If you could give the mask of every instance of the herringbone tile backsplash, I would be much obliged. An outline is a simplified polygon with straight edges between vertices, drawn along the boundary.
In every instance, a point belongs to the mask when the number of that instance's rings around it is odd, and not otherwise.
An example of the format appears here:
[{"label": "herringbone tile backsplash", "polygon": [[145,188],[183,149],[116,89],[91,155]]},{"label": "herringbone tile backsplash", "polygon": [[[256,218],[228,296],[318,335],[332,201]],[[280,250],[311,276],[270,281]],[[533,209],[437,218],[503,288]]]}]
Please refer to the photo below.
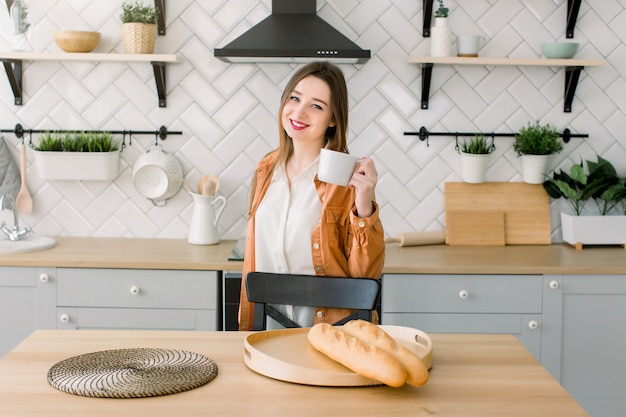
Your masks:
[{"label": "herringbone tile backsplash", "polygon": [[[573,139],[553,161],[553,169],[600,155],[614,163],[623,175],[626,171],[626,46],[626,5],[621,0],[583,0],[574,37],[581,45],[577,58],[603,59],[605,65],[583,70],[571,113],[563,113],[564,69],[547,67],[436,66],[433,75],[429,110],[420,110],[421,72],[418,65],[404,63],[408,55],[429,55],[430,39],[422,37],[422,0],[317,0],[318,14],[361,46],[372,50],[372,58],[364,65],[341,65],[350,86],[350,152],[374,157],[379,173],[377,192],[386,233],[391,236],[406,231],[436,230],[445,228],[443,184],[447,181],[460,181],[460,157],[455,149],[454,137],[432,137],[427,143],[402,133],[425,127],[432,131],[469,132],[513,132],[535,120],[552,123],[558,128],[589,134],[589,139]],[[229,201],[218,226],[223,239],[237,239],[245,233],[247,188],[258,159],[277,146],[276,112],[282,88],[297,66],[286,64],[227,64],[213,57],[213,48],[221,47],[270,13],[271,0],[166,0],[167,35],[158,38],[155,53],[177,54],[178,62],[168,66],[166,109],[158,107],[152,68],[148,64],[55,62],[51,61],[23,62],[24,105],[15,107],[9,81],[0,73],[0,129],[12,129],[17,122],[31,129],[122,130],[156,130],[161,125],[184,134],[169,137],[161,144],[181,161],[187,180],[193,185],[202,174],[211,173],[220,176],[220,193]],[[186,238],[193,209],[192,198],[182,190],[163,207],[156,207],[135,190],[130,177],[133,163],[156,139],[151,136],[135,136],[123,152],[119,175],[113,182],[40,180],[32,151],[28,156],[28,185],[34,195],[34,213],[23,217],[39,234],[48,235]],[[567,0],[446,0],[453,33],[477,33],[486,38],[481,56],[540,57],[540,42],[565,39]],[[122,0],[30,0],[36,51],[59,52],[51,37],[56,29],[99,30],[103,38],[95,52],[122,52],[119,17]],[[497,148],[488,173],[488,181],[521,181],[521,163],[512,150],[512,138],[497,138]],[[11,27],[6,9],[0,6],[0,51],[11,49]],[[552,212],[553,241],[560,241],[558,208],[555,203]],[[11,133],[3,134],[16,161],[20,141]]]}]

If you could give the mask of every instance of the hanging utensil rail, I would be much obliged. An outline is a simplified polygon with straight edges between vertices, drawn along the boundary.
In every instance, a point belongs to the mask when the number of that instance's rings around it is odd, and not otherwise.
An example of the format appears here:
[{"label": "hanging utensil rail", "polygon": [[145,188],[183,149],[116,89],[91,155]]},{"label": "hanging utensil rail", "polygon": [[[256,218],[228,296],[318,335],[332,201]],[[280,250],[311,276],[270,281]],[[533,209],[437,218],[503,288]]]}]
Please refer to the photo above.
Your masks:
[{"label": "hanging utensil rail", "polygon": [[[428,140],[430,136],[453,136],[457,138],[460,136],[472,137],[476,135],[483,135],[486,137],[516,137],[519,133],[507,133],[485,132],[429,132],[423,125],[418,132],[404,132],[404,136],[419,136],[420,141],[426,140],[427,146],[429,146]],[[569,143],[571,138],[588,138],[589,134],[574,134],[567,128],[558,135],[562,138],[564,143]]]},{"label": "hanging utensil rail", "polygon": [[182,135],[182,131],[168,131],[166,127],[162,126],[157,130],[148,131],[150,130],[143,131],[139,130],[70,130],[48,129],[44,130],[36,129],[24,129],[22,125],[18,123],[15,125],[14,129],[0,129],[0,132],[5,133],[14,133],[19,138],[23,138],[24,134],[28,134],[53,132],[60,133],[74,133],[78,132],[87,133],[98,133],[107,132],[112,134],[131,135],[154,135],[162,140],[166,139],[168,135]]}]

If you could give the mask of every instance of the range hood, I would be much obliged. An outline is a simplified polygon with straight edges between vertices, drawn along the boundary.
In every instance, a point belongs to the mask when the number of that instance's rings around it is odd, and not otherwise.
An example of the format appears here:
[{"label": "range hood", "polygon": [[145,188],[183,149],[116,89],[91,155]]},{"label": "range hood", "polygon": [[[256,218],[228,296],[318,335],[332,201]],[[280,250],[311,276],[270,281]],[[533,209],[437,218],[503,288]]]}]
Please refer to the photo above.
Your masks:
[{"label": "range hood", "polygon": [[308,62],[316,60],[327,60],[337,63],[365,63],[370,57],[370,50],[362,49],[316,14],[316,0],[272,0],[272,14],[239,37],[222,48],[214,49],[214,56],[226,62],[234,63],[249,62],[259,63],[264,62]]}]

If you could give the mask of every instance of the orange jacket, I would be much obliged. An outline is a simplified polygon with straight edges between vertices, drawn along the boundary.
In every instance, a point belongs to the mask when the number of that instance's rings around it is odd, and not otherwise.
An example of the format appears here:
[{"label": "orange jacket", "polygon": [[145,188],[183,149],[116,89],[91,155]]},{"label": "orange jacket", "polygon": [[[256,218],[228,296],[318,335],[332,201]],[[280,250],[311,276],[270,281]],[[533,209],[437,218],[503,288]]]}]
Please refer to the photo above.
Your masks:
[{"label": "orange jacket", "polygon": [[[316,175],[315,184],[322,206],[321,221],[313,230],[311,235],[312,253],[312,260],[316,275],[346,277],[380,278],[383,268],[385,248],[383,227],[379,217],[379,209],[376,203],[374,212],[369,218],[360,218],[355,215],[355,191],[351,188],[329,184],[319,181]],[[242,277],[246,276],[248,272],[255,271],[255,213],[270,184],[263,186],[262,179],[277,157],[277,152],[273,152],[261,160],[257,168],[257,186],[248,223]],[[245,279],[242,279],[239,318],[239,330],[250,330],[253,322],[253,303],[248,301],[245,285]],[[314,321],[333,323],[350,314],[350,310],[322,308],[317,308]]]}]

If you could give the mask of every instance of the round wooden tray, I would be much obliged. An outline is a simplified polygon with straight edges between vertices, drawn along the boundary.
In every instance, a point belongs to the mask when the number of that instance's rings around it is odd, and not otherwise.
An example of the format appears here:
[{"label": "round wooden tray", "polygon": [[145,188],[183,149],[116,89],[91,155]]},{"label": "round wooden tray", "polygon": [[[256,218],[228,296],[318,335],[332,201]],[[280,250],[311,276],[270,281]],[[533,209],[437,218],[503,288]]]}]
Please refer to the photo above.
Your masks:
[{"label": "round wooden tray", "polygon": [[[260,374],[279,380],[309,385],[328,386],[362,386],[381,385],[381,382],[367,378],[357,374],[313,348],[309,343],[307,339],[308,328],[272,330],[253,333],[247,336],[244,342],[244,362],[251,369]],[[380,327],[402,345],[415,353],[421,358],[429,370],[432,366],[432,356],[433,346],[429,335],[418,329],[400,326],[381,325]]]}]

